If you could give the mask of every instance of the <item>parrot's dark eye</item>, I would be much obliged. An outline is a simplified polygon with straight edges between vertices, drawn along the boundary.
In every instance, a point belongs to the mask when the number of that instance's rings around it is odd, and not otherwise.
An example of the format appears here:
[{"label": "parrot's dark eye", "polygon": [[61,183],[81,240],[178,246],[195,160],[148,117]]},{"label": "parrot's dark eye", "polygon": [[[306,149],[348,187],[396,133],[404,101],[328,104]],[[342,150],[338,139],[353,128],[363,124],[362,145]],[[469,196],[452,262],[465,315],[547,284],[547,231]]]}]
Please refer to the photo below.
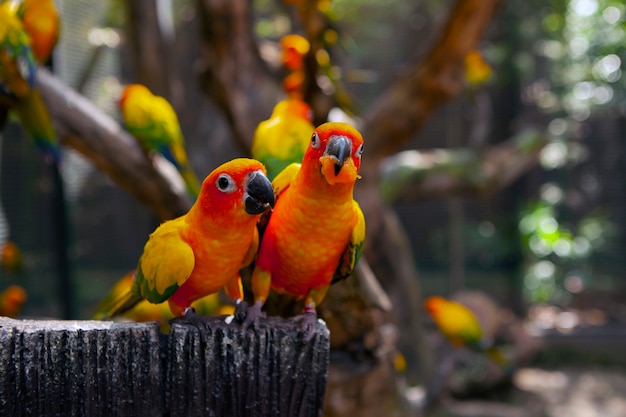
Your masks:
[{"label": "parrot's dark eye", "polygon": [[321,144],[321,142],[317,133],[315,131],[312,135],[311,140],[311,147],[315,149],[316,149],[320,148]]},{"label": "parrot's dark eye", "polygon": [[232,178],[227,174],[221,174],[218,178],[216,182],[216,186],[220,191],[228,193],[232,192],[236,189],[236,185]]},{"label": "parrot's dark eye", "polygon": [[355,155],[357,158],[361,158],[363,151],[363,144],[361,144],[355,153]]}]

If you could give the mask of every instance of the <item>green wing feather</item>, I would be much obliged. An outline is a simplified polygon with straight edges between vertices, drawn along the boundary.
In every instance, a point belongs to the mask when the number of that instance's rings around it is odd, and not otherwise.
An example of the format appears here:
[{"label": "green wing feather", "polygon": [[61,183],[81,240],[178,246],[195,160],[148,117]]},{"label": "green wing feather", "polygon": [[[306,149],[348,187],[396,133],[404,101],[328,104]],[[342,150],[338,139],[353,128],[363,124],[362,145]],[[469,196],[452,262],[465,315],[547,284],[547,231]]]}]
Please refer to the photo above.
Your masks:
[{"label": "green wing feather", "polygon": [[361,255],[365,239],[366,229],[364,216],[359,204],[355,201],[353,201],[353,208],[357,217],[357,222],[352,232],[350,240],[342,255],[340,262],[336,270],[331,283],[333,284],[346,278],[351,275]]}]

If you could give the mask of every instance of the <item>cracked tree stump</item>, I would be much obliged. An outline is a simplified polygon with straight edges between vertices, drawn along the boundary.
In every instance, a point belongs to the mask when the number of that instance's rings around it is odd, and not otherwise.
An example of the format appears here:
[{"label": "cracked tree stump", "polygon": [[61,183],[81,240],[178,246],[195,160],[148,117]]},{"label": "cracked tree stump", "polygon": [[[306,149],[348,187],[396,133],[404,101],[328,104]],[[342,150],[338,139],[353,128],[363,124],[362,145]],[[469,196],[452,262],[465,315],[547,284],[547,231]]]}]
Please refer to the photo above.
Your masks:
[{"label": "cracked tree stump", "polygon": [[243,332],[239,326],[226,324],[223,317],[208,318],[206,331],[202,332],[190,325],[178,323],[172,325],[169,336],[160,335],[157,323],[123,323],[88,321],[51,321],[17,320],[0,317],[0,416],[222,416],[318,416],[322,415],[329,360],[329,332],[325,325],[319,323],[310,342],[304,344],[296,323],[280,318],[270,318],[261,322],[260,329]]}]

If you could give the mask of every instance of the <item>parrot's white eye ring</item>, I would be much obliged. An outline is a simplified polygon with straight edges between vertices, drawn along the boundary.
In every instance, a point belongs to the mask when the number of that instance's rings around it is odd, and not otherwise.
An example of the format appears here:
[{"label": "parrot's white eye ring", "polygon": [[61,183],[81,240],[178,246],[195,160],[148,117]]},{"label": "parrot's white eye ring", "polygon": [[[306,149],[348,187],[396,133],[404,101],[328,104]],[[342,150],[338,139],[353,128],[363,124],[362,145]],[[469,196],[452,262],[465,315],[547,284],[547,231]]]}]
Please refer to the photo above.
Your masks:
[{"label": "parrot's white eye ring", "polygon": [[232,177],[227,174],[224,173],[219,175],[218,179],[216,181],[216,185],[219,190],[226,193],[231,193],[236,190],[236,185]]},{"label": "parrot's white eye ring", "polygon": [[315,149],[319,149],[321,145],[321,142],[317,133],[318,132],[314,132],[312,135],[311,140],[311,147]]},{"label": "parrot's white eye ring", "polygon": [[361,158],[363,152],[364,146],[365,145],[361,144],[355,153],[355,157],[360,158]]}]

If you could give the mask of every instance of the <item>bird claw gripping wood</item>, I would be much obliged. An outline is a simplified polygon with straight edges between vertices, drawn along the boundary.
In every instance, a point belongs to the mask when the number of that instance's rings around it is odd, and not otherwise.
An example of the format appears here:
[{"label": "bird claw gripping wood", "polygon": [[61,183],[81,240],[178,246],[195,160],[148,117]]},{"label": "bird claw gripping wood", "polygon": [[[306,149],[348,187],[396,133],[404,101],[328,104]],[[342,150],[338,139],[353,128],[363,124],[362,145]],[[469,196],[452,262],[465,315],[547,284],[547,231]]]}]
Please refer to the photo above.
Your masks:
[{"label": "bird claw gripping wood", "polygon": [[170,320],[170,324],[176,324],[195,327],[199,332],[203,340],[206,340],[208,336],[207,329],[207,323],[205,319],[201,316],[197,314],[194,308],[190,307],[185,310],[184,316],[174,318]]}]

